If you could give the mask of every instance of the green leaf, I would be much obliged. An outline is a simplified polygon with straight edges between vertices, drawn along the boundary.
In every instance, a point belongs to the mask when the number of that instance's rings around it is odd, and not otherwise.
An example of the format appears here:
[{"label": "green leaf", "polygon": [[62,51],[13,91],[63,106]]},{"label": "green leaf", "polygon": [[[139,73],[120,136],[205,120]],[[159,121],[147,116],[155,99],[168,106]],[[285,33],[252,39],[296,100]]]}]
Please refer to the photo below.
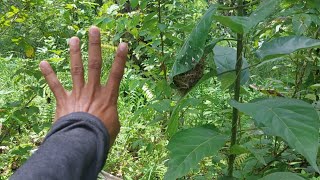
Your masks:
[{"label": "green leaf", "polygon": [[142,0],[141,4],[140,5],[140,9],[145,9],[148,3],[148,0]]},{"label": "green leaf", "polygon": [[295,99],[279,98],[274,98],[272,99],[268,99],[258,100],[252,103],[247,103],[243,104],[235,101],[231,101],[231,105],[236,108],[245,113],[253,117],[258,125],[265,126],[270,133],[274,135],[278,136],[282,138],[293,148],[299,153],[302,154],[316,171],[319,172],[316,162],[319,143],[319,131],[320,123],[318,115],[315,109],[309,104],[303,101]]},{"label": "green leaf", "polygon": [[96,19],[94,22],[95,25],[100,27],[107,26],[105,25],[111,22],[114,21],[113,19],[106,17],[101,17],[103,18]]},{"label": "green leaf", "polygon": [[177,132],[179,125],[180,112],[181,112],[183,108],[185,108],[189,106],[195,107],[196,106],[202,102],[198,99],[192,98],[187,98],[187,96],[186,95],[181,98],[173,109],[173,110],[170,117],[168,125],[167,132],[170,137],[174,135]]},{"label": "green leaf", "polygon": [[0,90],[0,95],[5,95],[13,93],[15,91],[6,91]]},{"label": "green leaf", "polygon": [[154,103],[149,106],[157,111],[157,112],[162,113],[166,111],[170,110],[171,106],[170,103],[171,105],[171,100],[167,99],[165,99]]},{"label": "green leaf", "polygon": [[201,103],[202,102],[198,99],[192,98],[187,98],[189,93],[193,92],[199,86],[203,83],[204,83],[211,78],[215,76],[216,76],[216,72],[213,70],[211,70],[211,71],[205,74],[204,75],[197,83],[194,87],[192,87],[190,91],[182,97],[181,98],[173,109],[169,120],[168,127],[166,131],[169,136],[170,137],[171,137],[178,131],[179,123],[179,118],[182,111],[183,111],[182,108],[184,108],[187,106],[192,106],[194,107]]},{"label": "green leaf", "polygon": [[249,17],[249,21],[251,22],[251,27],[249,28],[252,28],[258,24],[259,23],[263,21],[270,16],[275,13],[278,9],[280,1],[278,0],[264,0],[254,12],[251,13]]},{"label": "green leaf", "polygon": [[173,136],[168,145],[168,148],[170,152],[170,159],[168,163],[168,169],[165,175],[166,180],[176,179],[185,175],[192,169],[196,167],[198,163],[202,158],[213,155],[224,146],[228,138],[211,129],[203,127],[197,127],[195,128],[188,129],[177,133]]},{"label": "green leaf", "polygon": [[76,9],[78,7],[74,4],[66,4],[65,7],[67,9]]},{"label": "green leaf", "polygon": [[168,27],[164,24],[159,23],[158,26],[158,27],[161,32],[165,32],[163,31]]},{"label": "green leaf", "polygon": [[266,176],[260,179],[261,180],[305,180],[305,179],[293,173],[289,172],[275,172],[277,173],[273,173]]},{"label": "green leaf", "polygon": [[234,145],[230,148],[230,153],[233,154],[238,155],[248,153],[250,152],[247,148],[241,145],[236,145],[238,144]]},{"label": "green leaf", "polygon": [[139,0],[130,0],[130,4],[132,8],[136,8],[139,4]]},{"label": "green leaf", "polygon": [[31,107],[27,107],[25,110],[25,111],[29,117],[35,114],[38,114],[40,111],[38,107],[34,106],[29,106]]},{"label": "green leaf", "polygon": [[[311,89],[319,89],[320,88],[320,84],[314,84],[310,86]],[[0,91],[1,92],[1,91]],[[0,93],[1,94],[1,93]]]},{"label": "green leaf", "polygon": [[229,27],[231,30],[237,33],[244,34],[248,33],[249,31],[259,23],[263,21],[275,12],[278,8],[279,4],[279,0],[264,0],[259,6],[249,17],[237,16],[214,16],[214,19],[219,22],[225,26]]},{"label": "green leaf", "polygon": [[20,10],[18,8],[12,5],[11,8],[14,14],[15,12],[15,14],[18,13]]},{"label": "green leaf", "polygon": [[229,87],[233,85],[236,79],[236,73],[234,72],[229,72],[221,75],[219,75],[219,78],[221,82],[221,89],[224,90],[228,89]]},{"label": "green leaf", "polygon": [[250,21],[248,17],[232,16],[214,16],[214,19],[219,22],[225,26],[229,27],[231,30],[237,33],[243,34],[249,31],[251,29],[248,29],[252,26]]},{"label": "green leaf", "polygon": [[169,76],[169,82],[171,85],[173,78],[175,76],[186,72],[192,69],[198,64],[202,57],[204,52],[205,45],[211,26],[213,19],[212,17],[216,9],[216,5],[212,5],[207,11],[193,30],[184,44],[177,56],[171,72]]},{"label": "green leaf", "polygon": [[15,19],[15,22],[21,23],[25,21],[25,18],[19,18]]},{"label": "green leaf", "polygon": [[[236,50],[232,48],[219,46],[215,46],[213,50],[214,54],[214,60],[217,68],[217,72],[218,76],[221,80],[223,83],[224,88],[227,88],[234,83],[236,75],[235,76],[235,71],[236,61]],[[250,78],[250,74],[249,69],[246,69],[241,72],[241,85],[245,84],[249,79]],[[248,66],[247,60],[243,57],[243,62],[242,69],[247,68]]]},{"label": "green leaf", "polygon": [[210,43],[206,45],[204,52],[205,55],[211,53],[213,49],[216,45],[218,42],[219,44],[219,42],[224,40],[224,37],[220,37],[222,38],[215,39]]},{"label": "green leaf", "polygon": [[23,144],[13,149],[11,152],[13,154],[21,156],[28,154],[29,154],[29,153],[32,148],[32,146],[28,144]]},{"label": "green leaf", "polygon": [[298,15],[294,15],[292,20],[293,28],[293,29],[296,34],[297,35],[301,35],[305,33],[308,29],[312,22],[312,17],[307,14],[296,14]]},{"label": "green leaf", "polygon": [[318,0],[308,0],[307,2],[306,0],[306,5],[310,8],[314,8],[318,10],[320,10],[320,4]]},{"label": "green leaf", "polygon": [[295,51],[302,49],[312,48],[320,46],[320,40],[308,38],[309,37],[299,36],[288,36],[286,37],[280,37],[272,40],[268,42],[264,42],[260,48],[256,51],[256,55],[261,59],[268,59],[276,57],[283,55],[289,54]]}]

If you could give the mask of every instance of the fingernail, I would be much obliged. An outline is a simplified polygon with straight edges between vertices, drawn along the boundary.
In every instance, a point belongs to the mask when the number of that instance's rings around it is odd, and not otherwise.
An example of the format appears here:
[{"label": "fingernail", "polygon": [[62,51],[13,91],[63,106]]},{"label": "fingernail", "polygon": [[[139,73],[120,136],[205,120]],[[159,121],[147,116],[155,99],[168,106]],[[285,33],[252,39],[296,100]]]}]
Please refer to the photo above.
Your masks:
[{"label": "fingernail", "polygon": [[89,34],[94,35],[99,35],[100,33],[100,29],[99,28],[95,26],[91,26],[89,30]]},{"label": "fingernail", "polygon": [[70,37],[69,44],[70,45],[76,45],[78,42],[78,38],[76,37],[72,37],[71,39]]},{"label": "fingernail", "polygon": [[122,52],[126,51],[127,47],[127,43],[120,43],[119,48],[120,51]]},{"label": "fingernail", "polygon": [[41,61],[39,65],[40,69],[44,70],[47,66],[48,62],[44,61]]}]

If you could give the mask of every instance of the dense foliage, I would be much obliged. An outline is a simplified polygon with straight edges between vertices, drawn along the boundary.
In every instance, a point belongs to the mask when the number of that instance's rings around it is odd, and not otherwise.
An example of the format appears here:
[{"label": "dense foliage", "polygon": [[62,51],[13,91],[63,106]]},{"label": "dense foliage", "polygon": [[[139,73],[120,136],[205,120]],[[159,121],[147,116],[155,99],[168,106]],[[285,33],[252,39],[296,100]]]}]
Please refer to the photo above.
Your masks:
[{"label": "dense foliage", "polygon": [[46,59],[51,63],[66,88],[71,89],[67,40],[73,36],[77,36],[82,40],[83,59],[87,58],[87,29],[92,25],[98,26],[102,32],[102,42],[104,62],[102,78],[106,78],[117,44],[123,41],[128,42],[130,47],[126,71],[122,82],[119,103],[119,110],[122,127],[117,140],[111,151],[104,170],[124,179],[257,179],[318,179],[319,174],[318,161],[319,136],[320,40],[320,3],[316,0],[159,0],[97,0],[93,1],[57,0],[1,0],[0,5],[0,138],[0,179],[6,179],[37,149],[51,125],[55,105],[55,101],[38,68],[39,61]]}]

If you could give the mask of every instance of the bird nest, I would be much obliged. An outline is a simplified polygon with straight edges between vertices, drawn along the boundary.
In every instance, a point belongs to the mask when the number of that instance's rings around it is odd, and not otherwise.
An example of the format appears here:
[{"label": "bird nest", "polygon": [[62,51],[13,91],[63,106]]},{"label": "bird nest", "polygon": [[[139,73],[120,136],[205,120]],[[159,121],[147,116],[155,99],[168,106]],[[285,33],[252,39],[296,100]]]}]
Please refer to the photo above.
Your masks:
[{"label": "bird nest", "polygon": [[173,82],[179,92],[183,95],[185,95],[190,89],[196,85],[198,81],[202,78],[204,71],[205,63],[204,58],[200,60],[200,61],[194,68],[184,73],[178,75],[173,78]]}]

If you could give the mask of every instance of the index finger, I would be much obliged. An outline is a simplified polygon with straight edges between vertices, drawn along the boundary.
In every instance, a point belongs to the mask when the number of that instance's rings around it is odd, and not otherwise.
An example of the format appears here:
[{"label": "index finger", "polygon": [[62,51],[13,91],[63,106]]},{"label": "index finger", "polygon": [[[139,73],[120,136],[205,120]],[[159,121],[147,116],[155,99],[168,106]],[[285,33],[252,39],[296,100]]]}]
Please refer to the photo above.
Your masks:
[{"label": "index finger", "polygon": [[63,100],[65,98],[66,94],[64,89],[57,77],[49,63],[46,61],[41,61],[40,65],[40,69],[47,82],[57,101]]},{"label": "index finger", "polygon": [[115,59],[112,65],[109,76],[106,88],[107,88],[108,93],[111,93],[112,102],[115,103],[117,102],[117,98],[118,98],[120,82],[121,82],[124,72],[125,65],[127,57],[128,49],[127,44],[125,43],[120,43],[117,50]]}]

